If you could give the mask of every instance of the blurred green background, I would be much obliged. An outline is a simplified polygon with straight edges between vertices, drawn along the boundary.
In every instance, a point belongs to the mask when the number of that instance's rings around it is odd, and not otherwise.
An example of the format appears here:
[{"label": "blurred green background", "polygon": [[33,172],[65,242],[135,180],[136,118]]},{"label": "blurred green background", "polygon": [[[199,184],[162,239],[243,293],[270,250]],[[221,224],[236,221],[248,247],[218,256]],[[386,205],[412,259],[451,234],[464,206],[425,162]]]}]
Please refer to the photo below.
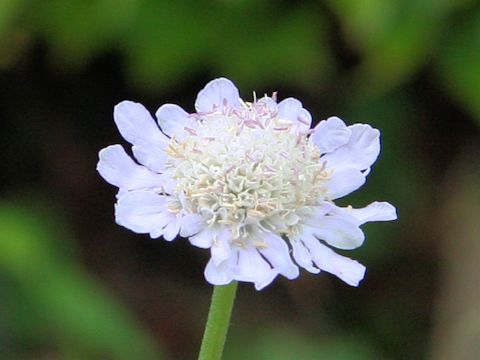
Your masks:
[{"label": "blurred green background", "polygon": [[175,102],[192,112],[196,93],[211,79],[225,75],[237,84],[246,100],[254,89],[259,94],[279,91],[279,99],[291,96],[301,99],[317,121],[335,114],[349,123],[366,122],[382,131],[382,153],[363,189],[344,202],[360,208],[374,200],[388,200],[398,207],[399,221],[366,225],[367,243],[348,255],[368,266],[366,278],[357,290],[326,274],[316,276],[303,272],[295,282],[280,278],[260,293],[247,284],[240,285],[225,359],[321,359],[344,360],[385,359],[480,359],[480,0],[452,0],[206,1],[104,0],[0,0],[0,342],[0,359],[195,359],[212,290],[202,276],[209,252],[189,246],[183,238],[171,243],[151,240],[115,225],[113,217],[114,187],[105,183],[95,171],[99,149],[122,141],[112,121],[113,106],[126,98],[144,103],[152,113],[163,103]]}]

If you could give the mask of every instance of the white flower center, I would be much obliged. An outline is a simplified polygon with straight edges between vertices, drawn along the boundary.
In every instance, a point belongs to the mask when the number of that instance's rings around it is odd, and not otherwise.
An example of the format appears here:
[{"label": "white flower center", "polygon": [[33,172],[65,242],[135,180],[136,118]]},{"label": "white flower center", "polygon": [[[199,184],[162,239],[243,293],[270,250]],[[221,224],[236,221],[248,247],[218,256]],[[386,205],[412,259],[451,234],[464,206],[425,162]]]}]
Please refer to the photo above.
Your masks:
[{"label": "white flower center", "polygon": [[309,141],[307,134],[297,135],[290,132],[293,124],[279,119],[261,101],[251,104],[245,104],[243,109],[225,108],[221,111],[198,116],[198,126],[194,129],[185,128],[189,135],[180,141],[173,137],[167,150],[169,157],[167,163],[168,171],[177,184],[175,191],[187,211],[200,214],[204,217],[209,225],[224,224],[231,228],[233,239],[241,241],[249,236],[249,230],[253,226],[259,226],[283,235],[292,231],[299,220],[298,211],[306,207],[314,205],[329,196],[325,183],[330,177],[320,160],[320,153],[317,147]]}]

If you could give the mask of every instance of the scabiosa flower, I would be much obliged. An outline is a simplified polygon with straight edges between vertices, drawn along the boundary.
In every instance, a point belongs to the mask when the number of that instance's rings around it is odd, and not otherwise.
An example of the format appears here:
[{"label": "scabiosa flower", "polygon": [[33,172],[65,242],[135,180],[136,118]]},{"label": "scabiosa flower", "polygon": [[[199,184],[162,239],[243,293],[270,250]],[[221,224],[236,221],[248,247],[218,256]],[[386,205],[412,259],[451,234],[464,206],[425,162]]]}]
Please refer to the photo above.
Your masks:
[{"label": "scabiosa flower", "polygon": [[387,202],[375,202],[362,209],[336,207],[334,201],[361,187],[380,151],[379,131],[365,124],[347,125],[337,117],[331,117],[310,129],[312,117],[299,101],[291,97],[277,103],[275,94],[244,103],[237,89],[229,79],[220,78],[210,82],[199,92],[195,105],[196,113],[189,114],[177,105],[165,104],[156,111],[158,126],[147,110],[139,103],[124,100],[114,108],[114,120],[122,136],[132,144],[133,160],[120,145],[112,145],[100,151],[97,169],[105,180],[119,188],[115,210],[115,222],[137,233],[148,233],[151,238],[163,238],[170,241],[179,235],[188,239],[193,246],[210,249],[211,257],[204,272],[207,281],[215,285],[227,284],[233,280],[253,282],[258,291],[269,284],[279,273],[291,280],[299,276],[298,266],[316,274],[322,270],[335,275],[350,285],[357,286],[364,276],[365,267],[358,262],[333,252],[332,247],[349,251],[362,245],[365,236],[359,226],[370,221],[396,220],[395,208]]}]

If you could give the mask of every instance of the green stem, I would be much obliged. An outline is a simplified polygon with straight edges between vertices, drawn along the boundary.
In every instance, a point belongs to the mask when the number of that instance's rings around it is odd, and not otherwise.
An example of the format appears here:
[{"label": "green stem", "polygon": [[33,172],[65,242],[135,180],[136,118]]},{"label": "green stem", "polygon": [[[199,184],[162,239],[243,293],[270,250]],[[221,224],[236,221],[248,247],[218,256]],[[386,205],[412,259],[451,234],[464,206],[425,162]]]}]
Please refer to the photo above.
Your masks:
[{"label": "green stem", "polygon": [[202,342],[198,360],[221,360],[229,325],[238,282],[233,281],[227,285],[215,286],[213,293],[207,321]]}]

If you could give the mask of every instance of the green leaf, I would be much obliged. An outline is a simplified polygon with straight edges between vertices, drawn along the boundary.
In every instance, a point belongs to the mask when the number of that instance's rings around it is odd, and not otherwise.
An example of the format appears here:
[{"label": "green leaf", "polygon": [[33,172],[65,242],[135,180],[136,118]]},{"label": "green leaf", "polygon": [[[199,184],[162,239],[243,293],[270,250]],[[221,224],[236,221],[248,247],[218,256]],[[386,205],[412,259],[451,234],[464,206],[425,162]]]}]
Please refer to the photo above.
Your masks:
[{"label": "green leaf", "polygon": [[284,326],[278,326],[276,327],[260,328],[256,330],[245,331],[237,333],[227,345],[225,359],[286,360],[294,359],[299,360],[321,359],[336,360],[366,360],[378,358],[375,349],[364,339],[360,336],[339,336],[321,339],[322,341],[303,334],[295,329]]},{"label": "green leaf", "polygon": [[437,71],[450,93],[469,111],[480,126],[480,22],[480,13],[476,12],[471,17],[464,20],[446,40],[438,58]]},{"label": "green leaf", "polygon": [[467,0],[458,2],[452,0],[432,1],[425,1],[409,0],[400,2],[392,0],[385,1],[379,0],[364,0],[352,3],[344,0],[333,0],[328,3],[339,16],[348,41],[361,55],[361,62],[352,72],[346,82],[352,84],[355,95],[362,99],[367,99],[379,96],[407,81],[434,57],[441,42],[441,36],[452,12],[468,5],[471,1]]},{"label": "green leaf", "polygon": [[146,359],[160,359],[161,354],[151,339],[123,306],[110,295],[70,257],[61,244],[71,241],[51,215],[31,210],[31,205],[27,207],[14,204],[0,203],[0,273],[10,287],[6,304],[10,306],[4,310],[8,315],[12,328],[18,333],[29,334],[29,341],[57,348],[61,353],[63,349],[68,349],[69,356],[75,356],[79,358]]}]

